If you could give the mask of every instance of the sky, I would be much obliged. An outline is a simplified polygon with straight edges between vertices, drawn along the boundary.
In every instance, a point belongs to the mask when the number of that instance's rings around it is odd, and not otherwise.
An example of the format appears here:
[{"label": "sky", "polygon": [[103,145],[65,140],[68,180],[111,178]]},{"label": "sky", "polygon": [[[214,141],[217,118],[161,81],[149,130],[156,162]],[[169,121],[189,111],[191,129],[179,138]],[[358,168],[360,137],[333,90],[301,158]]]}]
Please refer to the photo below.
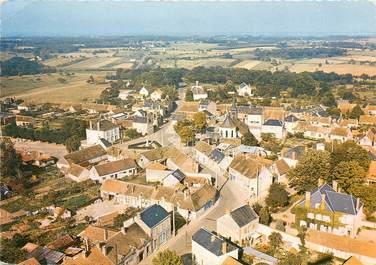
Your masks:
[{"label": "sky", "polygon": [[225,34],[230,35],[254,35],[291,36],[295,35],[310,36],[335,35],[355,35],[376,34],[376,3],[364,0],[356,1],[263,1],[181,1],[114,1],[90,1],[74,0],[56,1],[50,0],[44,1],[14,0],[2,2],[1,7],[1,30],[2,36],[114,36],[137,35],[168,35],[173,36],[196,35],[208,36]]}]

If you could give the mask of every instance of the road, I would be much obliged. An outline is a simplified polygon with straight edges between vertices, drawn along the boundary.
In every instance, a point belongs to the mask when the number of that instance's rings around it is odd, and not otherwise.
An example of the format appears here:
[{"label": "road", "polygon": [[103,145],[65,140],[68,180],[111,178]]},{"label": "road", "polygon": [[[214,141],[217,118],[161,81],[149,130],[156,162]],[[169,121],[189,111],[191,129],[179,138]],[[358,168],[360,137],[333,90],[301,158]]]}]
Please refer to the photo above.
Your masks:
[{"label": "road", "polygon": [[[218,187],[220,187],[220,198],[214,206],[209,211],[199,218],[190,222],[189,224],[179,230],[177,235],[160,248],[159,252],[168,249],[175,251],[180,255],[183,255],[191,252],[191,237],[196,231],[202,227],[212,231],[216,229],[216,220],[220,217],[225,214],[227,210],[231,210],[240,206],[245,202],[244,197],[239,193],[239,189],[227,181],[223,174],[226,172],[222,172],[222,174],[218,175]],[[179,136],[176,133],[173,127],[172,121],[170,121],[165,124],[155,133],[130,141],[115,145],[120,148],[126,148],[131,144],[143,142],[147,140],[152,141],[158,141],[163,146],[173,146],[177,148],[182,152],[186,154],[191,154],[192,148],[181,145]],[[142,265],[147,265],[152,264],[152,259],[156,253],[156,252],[140,263]],[[177,105],[181,104],[178,100]]]}]

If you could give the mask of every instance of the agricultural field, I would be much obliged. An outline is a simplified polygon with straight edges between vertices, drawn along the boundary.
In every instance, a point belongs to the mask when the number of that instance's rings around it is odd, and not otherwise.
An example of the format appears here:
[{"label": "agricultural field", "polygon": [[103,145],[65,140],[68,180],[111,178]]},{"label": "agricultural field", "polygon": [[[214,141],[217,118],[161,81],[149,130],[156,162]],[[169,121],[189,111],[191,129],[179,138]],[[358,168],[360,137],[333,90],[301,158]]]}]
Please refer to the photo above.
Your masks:
[{"label": "agricultural field", "polygon": [[[235,61],[234,59],[214,58],[209,58],[207,59],[186,60],[176,60],[176,66],[179,68],[193,69],[193,68],[201,66],[206,67],[213,67],[217,66],[228,67]],[[173,60],[165,60],[160,65],[161,67],[172,68],[170,67],[175,67],[175,61]]]},{"label": "agricultural field", "polygon": [[64,67],[64,69],[69,70],[77,70],[94,69],[103,68],[110,64],[112,64],[116,62],[121,60],[121,58],[112,57],[106,58],[108,57],[94,57],[83,60],[77,63],[72,64],[68,66]]},{"label": "agricultural field", "polygon": [[89,84],[85,81],[89,78],[89,74],[77,74],[74,76],[63,76],[59,74],[52,74],[50,75],[26,76],[6,78],[1,78],[1,97],[12,96],[21,98],[34,103],[44,103],[49,102],[53,103],[70,102],[74,103],[77,102],[82,102],[86,101],[91,102],[98,98],[102,90],[106,88],[107,84]]},{"label": "agricultural field", "polygon": [[262,61],[254,60],[245,60],[241,62],[233,66],[233,67],[238,68],[244,68],[249,70],[254,68],[262,63]]}]

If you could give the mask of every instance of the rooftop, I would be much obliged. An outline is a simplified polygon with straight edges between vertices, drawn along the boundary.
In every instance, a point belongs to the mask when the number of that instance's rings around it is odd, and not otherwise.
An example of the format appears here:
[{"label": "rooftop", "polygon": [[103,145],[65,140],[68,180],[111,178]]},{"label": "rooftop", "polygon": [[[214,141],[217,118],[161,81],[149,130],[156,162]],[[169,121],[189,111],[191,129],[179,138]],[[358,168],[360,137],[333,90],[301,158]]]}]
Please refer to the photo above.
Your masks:
[{"label": "rooftop", "polygon": [[240,207],[230,212],[230,215],[233,220],[237,223],[239,227],[242,227],[248,224],[254,220],[258,218],[258,216],[252,208],[247,204],[245,205]]},{"label": "rooftop", "polygon": [[150,228],[152,228],[154,227],[164,220],[169,216],[169,214],[162,206],[155,204],[151,206],[150,206],[141,212],[140,215],[141,220]]},{"label": "rooftop", "polygon": [[222,238],[214,234],[203,228],[200,228],[199,230],[192,235],[192,241],[196,242],[197,243],[209,251],[217,256],[221,256],[227,253],[223,253],[222,243],[223,244],[227,244],[226,249],[227,252],[231,252],[238,249],[237,247],[233,245],[228,243]]},{"label": "rooftop", "polygon": [[130,169],[135,168],[137,168],[137,165],[133,159],[128,158],[122,160],[114,161],[98,165],[95,166],[95,168],[99,176],[103,176],[114,173]]}]

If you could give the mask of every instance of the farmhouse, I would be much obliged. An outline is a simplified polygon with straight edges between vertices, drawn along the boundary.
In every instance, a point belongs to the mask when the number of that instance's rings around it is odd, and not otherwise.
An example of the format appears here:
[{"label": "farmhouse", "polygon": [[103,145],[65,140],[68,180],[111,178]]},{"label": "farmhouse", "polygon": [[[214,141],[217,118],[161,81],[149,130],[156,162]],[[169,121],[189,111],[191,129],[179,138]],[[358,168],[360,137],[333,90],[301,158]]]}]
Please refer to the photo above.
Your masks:
[{"label": "farmhouse", "polygon": [[100,183],[107,179],[113,179],[122,178],[128,176],[135,175],[137,172],[137,166],[134,160],[129,158],[121,160],[119,160],[97,165],[91,168],[90,173],[90,178],[95,181]]},{"label": "farmhouse", "polygon": [[91,120],[90,123],[89,128],[86,129],[86,145],[89,146],[95,145],[99,144],[102,139],[111,144],[115,142],[120,139],[120,130],[118,126],[114,124],[107,120],[99,120],[101,121],[97,121],[96,126],[93,126],[93,124]]},{"label": "farmhouse", "polygon": [[102,146],[98,145],[95,145],[90,147],[73,152],[64,156],[65,160],[70,164],[74,163],[75,164],[83,166],[88,166],[86,165],[94,164],[107,159],[107,153]]},{"label": "farmhouse", "polygon": [[192,259],[195,264],[208,265],[222,265],[225,260],[229,257],[233,257],[236,261],[239,257],[239,248],[234,245],[229,243],[224,239],[201,227],[197,232],[192,235]]}]

